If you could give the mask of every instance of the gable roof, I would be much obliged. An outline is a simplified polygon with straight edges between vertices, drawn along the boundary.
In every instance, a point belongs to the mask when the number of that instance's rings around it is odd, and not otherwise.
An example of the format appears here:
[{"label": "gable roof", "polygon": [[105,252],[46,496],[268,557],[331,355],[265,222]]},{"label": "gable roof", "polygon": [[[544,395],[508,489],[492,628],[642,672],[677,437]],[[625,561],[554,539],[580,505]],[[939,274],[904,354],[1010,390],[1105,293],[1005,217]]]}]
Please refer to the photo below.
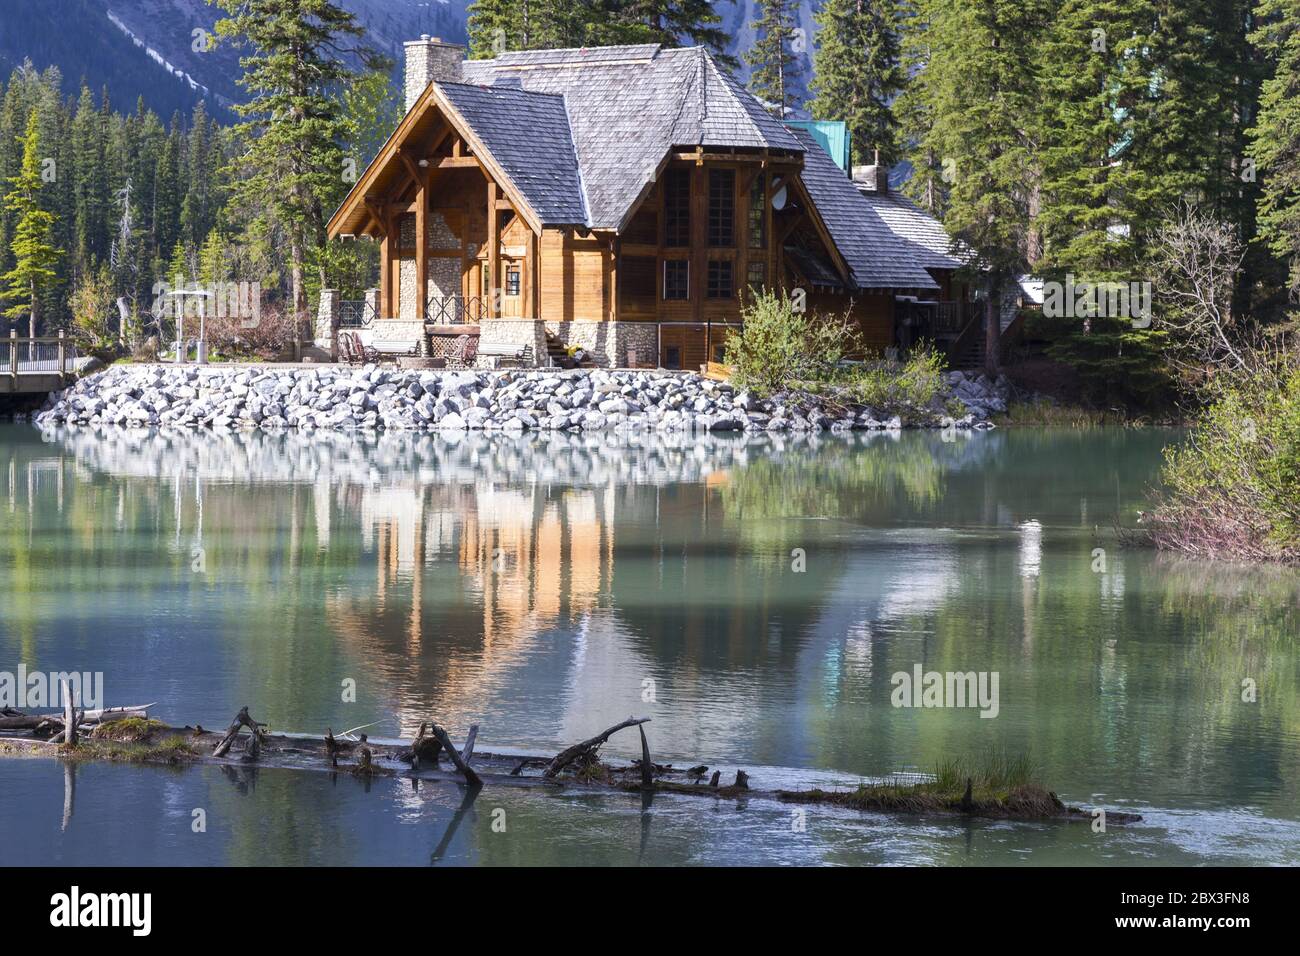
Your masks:
[{"label": "gable roof", "polygon": [[465,83],[487,86],[504,81],[517,82],[522,90],[563,97],[586,200],[587,227],[597,229],[618,229],[673,147],[715,146],[768,148],[802,153],[803,145],[715,62],[704,48],[662,49],[658,44],[505,53],[493,60],[466,60],[461,71]]},{"label": "gable roof", "polygon": [[807,130],[792,128],[790,132],[804,145],[804,165],[801,178],[835,245],[848,266],[854,281],[859,288],[900,288],[937,289],[938,285],[917,256],[922,251],[931,259],[934,254],[921,246],[898,237],[878,212]]},{"label": "gable roof", "polygon": [[587,224],[588,216],[576,153],[563,97],[506,86],[482,86],[442,82],[437,84],[451,106],[472,129],[542,222],[557,225]]}]

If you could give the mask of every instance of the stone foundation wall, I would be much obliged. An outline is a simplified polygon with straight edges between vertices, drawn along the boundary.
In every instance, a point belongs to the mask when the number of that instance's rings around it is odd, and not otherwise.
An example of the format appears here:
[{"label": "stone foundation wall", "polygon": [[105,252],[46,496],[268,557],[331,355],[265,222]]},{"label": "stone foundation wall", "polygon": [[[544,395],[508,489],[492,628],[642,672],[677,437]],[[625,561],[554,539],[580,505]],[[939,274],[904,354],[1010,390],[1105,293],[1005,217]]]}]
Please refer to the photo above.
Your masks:
[{"label": "stone foundation wall", "polygon": [[[479,351],[491,346],[506,346],[517,350],[527,345],[532,346],[535,364],[544,364],[547,357],[545,323],[539,320],[515,319],[485,319],[480,322]],[[481,355],[476,359],[475,368],[490,368],[495,364],[497,356]]]},{"label": "stone foundation wall", "polygon": [[546,330],[570,347],[579,346],[591,353],[596,364],[603,367],[625,367],[628,362],[628,350],[634,350],[636,363],[658,365],[658,328],[656,323],[625,322],[598,320],[574,320],[546,323]]},{"label": "stone foundation wall", "polygon": [[424,323],[418,320],[396,319],[375,319],[370,326],[356,330],[364,344],[373,345],[378,342],[416,340],[419,344],[416,354],[423,355],[426,347]]}]

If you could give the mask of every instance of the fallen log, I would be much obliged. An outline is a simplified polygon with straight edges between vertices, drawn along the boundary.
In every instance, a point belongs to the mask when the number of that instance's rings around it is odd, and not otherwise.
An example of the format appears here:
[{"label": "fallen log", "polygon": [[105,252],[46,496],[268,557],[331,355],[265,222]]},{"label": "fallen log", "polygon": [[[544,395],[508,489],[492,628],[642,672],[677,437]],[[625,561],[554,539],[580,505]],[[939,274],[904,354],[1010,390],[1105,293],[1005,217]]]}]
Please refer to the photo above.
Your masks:
[{"label": "fallen log", "polygon": [[[655,794],[720,800],[762,800],[824,805],[849,810],[902,814],[933,813],[996,819],[1092,822],[1094,809],[1068,806],[1044,787],[1030,783],[1006,791],[972,790],[968,783],[945,790],[934,779],[903,787],[889,780],[837,789],[784,790],[755,788],[747,772],[737,769],[734,784],[722,786],[719,771],[714,771],[709,783],[700,783],[706,769],[703,764],[681,769],[652,763],[647,736],[638,761],[604,765],[593,759],[596,748],[615,729],[576,746],[569,773],[546,776],[554,761],[518,753],[480,753],[474,749],[477,733],[471,728],[464,747],[457,753],[444,729],[433,724],[433,735],[460,766],[455,769],[415,769],[401,765],[400,756],[406,747],[361,741],[354,745],[338,741],[330,730],[325,736],[270,734],[248,716],[245,707],[229,731],[212,733],[189,727],[169,727],[156,720],[141,728],[143,736],[109,740],[86,736],[75,749],[60,748],[28,731],[0,733],[0,759],[9,756],[48,756],[75,762],[98,759],[175,765],[213,763],[227,773],[236,765],[216,754],[229,752],[234,737],[251,724],[257,737],[252,750],[260,756],[260,765],[303,771],[336,772],[338,754],[355,749],[360,763],[343,769],[362,779],[396,774],[417,781],[469,783],[470,794],[482,786],[567,788],[592,793],[638,793],[644,800]],[[1107,809],[1107,822],[1119,825],[1141,821],[1140,815]],[[622,726],[640,726],[635,717]],[[572,762],[586,758],[579,769]],[[653,788],[646,789],[648,774]]]},{"label": "fallen log", "polygon": [[612,727],[593,737],[572,746],[556,755],[544,771],[543,776],[553,778],[562,770],[580,757],[594,756],[595,751],[619,730],[649,722],[650,718],[629,717],[628,719]]}]

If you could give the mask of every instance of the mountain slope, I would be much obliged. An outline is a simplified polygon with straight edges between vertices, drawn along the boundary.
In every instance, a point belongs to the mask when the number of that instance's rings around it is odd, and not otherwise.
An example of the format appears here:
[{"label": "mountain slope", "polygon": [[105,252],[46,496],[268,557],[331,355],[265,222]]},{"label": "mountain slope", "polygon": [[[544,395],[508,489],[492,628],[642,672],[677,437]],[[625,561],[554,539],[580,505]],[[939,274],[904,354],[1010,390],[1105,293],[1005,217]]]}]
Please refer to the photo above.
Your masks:
[{"label": "mountain slope", "polygon": [[[0,66],[5,76],[28,57],[38,70],[54,64],[63,71],[67,93],[75,93],[83,78],[95,91],[107,86],[116,109],[133,110],[138,96],[164,117],[178,109],[187,113],[199,98],[206,98],[214,115],[229,120],[228,105],[240,99],[238,51],[222,46],[204,52],[199,31],[210,31],[222,12],[203,0],[41,0],[0,0]],[[368,41],[391,56],[400,67],[403,42],[425,33],[464,43],[469,0],[338,0],[368,28]],[[715,6],[730,41],[729,51],[741,59],[752,43],[755,0],[718,0]],[[812,15],[821,0],[800,0],[795,21],[807,37],[794,83],[800,102],[805,97],[814,29]],[[748,67],[742,67],[741,80],[747,79]]]}]

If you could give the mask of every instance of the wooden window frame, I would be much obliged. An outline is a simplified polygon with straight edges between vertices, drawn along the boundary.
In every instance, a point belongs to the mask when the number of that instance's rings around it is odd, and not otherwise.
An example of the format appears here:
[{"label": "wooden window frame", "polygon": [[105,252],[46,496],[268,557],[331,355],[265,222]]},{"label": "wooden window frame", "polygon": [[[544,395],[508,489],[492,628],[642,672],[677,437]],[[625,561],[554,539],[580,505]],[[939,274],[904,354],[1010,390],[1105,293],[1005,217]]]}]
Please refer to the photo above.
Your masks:
[{"label": "wooden window frame", "polygon": [[[731,259],[708,259],[708,271],[706,277],[706,298],[715,301],[735,300],[735,264]],[[721,282],[722,270],[725,265],[727,278],[725,295],[723,294]],[[715,273],[719,279],[715,286]]]},{"label": "wooden window frame", "polygon": [[691,217],[691,172],[687,169],[678,168],[668,170],[664,177],[662,229],[664,246],[674,248],[686,248],[690,246],[692,226]]},{"label": "wooden window frame", "polygon": [[[690,260],[686,258],[665,258],[663,261],[661,295],[663,301],[690,301]],[[669,295],[668,271],[670,263],[674,265],[680,265],[685,267],[685,278],[682,295]]]},{"label": "wooden window frame", "polygon": [[708,170],[707,185],[707,226],[706,233],[707,245],[711,248],[734,248],[736,244],[736,170],[729,168],[713,168]]}]

